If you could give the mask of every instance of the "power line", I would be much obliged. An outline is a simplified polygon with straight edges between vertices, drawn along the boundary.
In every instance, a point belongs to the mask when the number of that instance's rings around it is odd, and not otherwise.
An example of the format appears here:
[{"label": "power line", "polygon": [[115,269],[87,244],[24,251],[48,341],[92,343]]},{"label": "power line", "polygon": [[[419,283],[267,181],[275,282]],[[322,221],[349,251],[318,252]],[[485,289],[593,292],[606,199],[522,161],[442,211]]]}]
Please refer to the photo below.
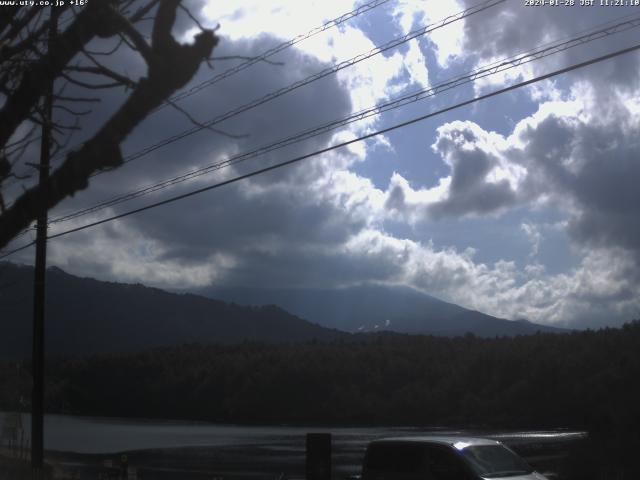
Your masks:
[{"label": "power line", "polygon": [[[479,4],[445,18],[437,22],[412,31],[405,35],[392,40],[365,53],[356,56],[320,71],[296,82],[265,95],[239,107],[217,116],[212,119],[192,128],[162,140],[126,157],[122,163],[127,163],[140,158],[156,150],[189,136],[202,130],[213,126],[293,91],[379,54],[403,44],[413,39],[434,31],[452,23],[483,11],[505,2],[507,0],[486,0]],[[98,171],[93,176],[99,175],[105,171]]]},{"label": "power line", "polygon": [[[633,46],[623,49],[579,63],[494,91],[412,119],[338,144],[303,155],[245,174],[211,185],[204,187],[116,215],[48,236],[48,240],[60,237],[132,215],[193,196],[284,167],[288,166],[319,155],[408,126],[425,120],[490,98],[508,92],[578,69],[635,51],[640,50],[640,43]],[[35,242],[31,242],[1,255],[0,259],[30,247]]]},{"label": "power line", "polygon": [[206,174],[323,134],[363,119],[378,115],[436,95],[487,76],[511,69],[595,40],[640,26],[640,16],[602,29],[593,31],[587,34],[556,44],[548,43],[546,48],[538,48],[503,59],[428,88],[401,97],[352,114],[348,117],[326,123],[253,150],[155,184],[149,185],[127,194],[116,196],[92,206],[54,219],[50,223],[59,223],[83,216],[163,189]]},{"label": "power line", "polygon": [[[325,31],[338,26],[354,18],[370,11],[392,0],[374,0],[328,21],[323,24],[293,38],[265,51],[260,55],[249,59],[216,75],[215,76],[172,97],[153,111],[157,111],[174,102],[178,101],[193,95],[205,88],[215,84],[222,80],[238,73],[283,51],[299,43]],[[61,26],[74,19],[69,17],[58,24]],[[30,141],[35,141],[40,138],[38,137]]]},{"label": "power line", "polygon": [[[224,71],[219,74],[172,97],[169,102],[179,101],[192,95],[222,80],[240,72],[262,61],[264,61],[282,51],[331,28],[369,11],[391,0],[377,0],[366,4],[362,5],[356,9],[339,16],[303,34],[301,34],[268,50],[257,56]],[[168,101],[156,109],[156,111],[168,105]]]},{"label": "power line", "polygon": [[[367,52],[334,65],[312,75],[266,95],[218,116],[202,124],[162,140],[145,148],[127,156],[122,160],[125,164],[143,157],[156,150],[210,127],[257,107],[286,94],[372,57],[403,44],[411,40],[488,9],[505,2],[507,0],[486,0],[474,6],[446,17],[436,22],[414,30],[401,37],[396,38]],[[91,178],[100,175],[110,170],[102,170],[92,173]]]},{"label": "power line", "polygon": [[[203,82],[175,95],[152,111],[151,113],[156,112],[173,103],[193,95],[205,88],[242,71],[279,53],[297,44],[329,29],[342,24],[356,17],[372,10],[392,0],[374,0],[324,23],[324,24],[314,28],[287,41],[283,42],[255,57],[250,58],[243,62],[222,72]],[[79,147],[79,145],[66,151],[68,152]]]},{"label": "power line", "polygon": [[[598,39],[640,26],[640,15],[626,21],[611,25],[610,21],[583,31],[587,33],[576,38],[564,37],[570,40],[558,43],[548,42],[540,47],[508,57],[431,87],[355,113],[345,118],[327,123],[304,131],[276,142],[230,158],[225,160],[134,191],[124,195],[120,195],[87,208],[53,219],[50,224],[63,222],[101,210],[160,190],[214,171],[305,140],[328,132],[357,121],[419,101],[478,79],[522,65]],[[609,25],[608,27],[597,29],[603,25]],[[28,232],[28,228],[17,236]],[[621,18],[631,17],[628,15]]]}]

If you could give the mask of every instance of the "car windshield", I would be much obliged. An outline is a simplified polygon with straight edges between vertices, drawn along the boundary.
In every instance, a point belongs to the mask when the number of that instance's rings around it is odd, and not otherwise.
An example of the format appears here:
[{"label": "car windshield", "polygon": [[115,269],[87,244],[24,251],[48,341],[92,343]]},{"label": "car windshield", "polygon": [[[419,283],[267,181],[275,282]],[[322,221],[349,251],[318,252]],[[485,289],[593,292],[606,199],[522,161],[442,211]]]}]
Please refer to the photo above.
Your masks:
[{"label": "car windshield", "polygon": [[415,473],[420,472],[423,466],[423,447],[419,445],[405,444],[373,444],[369,447],[365,462],[368,469],[382,472]]},{"label": "car windshield", "polygon": [[483,477],[490,478],[502,477],[526,474],[531,473],[533,470],[528,464],[512,451],[501,445],[482,445],[478,446],[470,446],[461,450],[462,454],[477,474]]}]

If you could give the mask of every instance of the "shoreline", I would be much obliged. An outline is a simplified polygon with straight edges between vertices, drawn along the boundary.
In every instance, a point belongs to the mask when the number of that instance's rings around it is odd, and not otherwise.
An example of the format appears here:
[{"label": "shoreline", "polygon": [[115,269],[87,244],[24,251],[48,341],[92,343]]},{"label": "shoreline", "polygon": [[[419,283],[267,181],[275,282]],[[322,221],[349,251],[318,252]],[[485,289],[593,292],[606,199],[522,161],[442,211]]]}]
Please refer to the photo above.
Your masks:
[{"label": "shoreline", "polygon": [[[172,420],[151,421],[143,419],[129,419],[102,417],[80,417],[48,414],[45,418],[45,459],[56,472],[64,472],[54,478],[89,480],[121,473],[121,455],[127,455],[127,465],[135,469],[143,480],[210,480],[214,478],[263,480],[279,478],[303,478],[305,473],[305,449],[306,433],[321,431],[332,434],[333,479],[340,480],[359,474],[366,446],[370,440],[392,436],[412,436],[428,434],[441,434],[475,436],[494,438],[512,447],[542,473],[557,471],[575,445],[588,438],[587,432],[562,428],[526,431],[513,429],[453,429],[442,427],[423,428],[414,426],[396,427],[320,427],[280,425],[274,426],[254,425],[246,426]],[[29,431],[28,418],[24,418],[23,430]]]},{"label": "shoreline", "polygon": [[[276,445],[255,443],[239,445],[162,448],[143,449],[109,454],[91,454],[46,451],[47,462],[59,470],[62,469],[80,480],[94,480],[100,474],[119,472],[119,456],[124,452],[127,456],[127,464],[136,469],[143,480],[166,480],[171,479],[196,480],[209,480],[213,478],[257,480],[283,478],[303,478],[305,471],[305,446],[295,439],[288,439]],[[560,437],[555,439],[522,437],[512,437],[511,441],[502,441],[516,450],[540,472],[556,476],[563,467],[573,446],[577,445],[582,437]],[[332,454],[333,478],[340,480],[359,474],[368,438],[348,441],[336,441]],[[105,467],[105,462],[110,460],[112,467]]]}]

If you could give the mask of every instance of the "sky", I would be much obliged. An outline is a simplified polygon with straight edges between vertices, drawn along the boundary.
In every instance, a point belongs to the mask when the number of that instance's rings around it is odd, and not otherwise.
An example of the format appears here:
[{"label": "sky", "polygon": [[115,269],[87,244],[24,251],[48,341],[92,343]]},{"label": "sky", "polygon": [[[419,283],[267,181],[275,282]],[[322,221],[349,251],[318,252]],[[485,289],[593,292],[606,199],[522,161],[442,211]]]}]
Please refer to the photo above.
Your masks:
[{"label": "sky", "polygon": [[[408,286],[442,299],[495,316],[577,328],[617,326],[640,316],[640,136],[640,53],[634,52],[468,105],[286,167],[133,216],[50,241],[48,262],[77,275],[182,290],[214,286],[338,288],[371,283]],[[249,110],[215,126],[217,132],[206,129],[108,173],[92,178],[89,188],[50,211],[53,218],[279,140],[293,134],[424,89],[517,55],[640,17],[640,7],[568,6],[525,6],[524,0],[507,0],[490,8],[436,29]],[[475,0],[390,0],[367,12],[306,39],[179,102],[179,107],[201,123],[482,2]],[[53,233],[227,179],[401,123],[546,73],[636,44],[638,28],[630,28],[478,80],[132,201],[51,227]],[[195,85],[289,40],[364,4],[348,0],[237,0],[233,2],[193,0],[186,3],[203,25],[217,28],[220,39],[211,68],[204,65],[190,84]],[[194,126],[177,108],[166,107],[148,118],[122,145],[125,156]],[[88,135],[123,102],[123,91],[111,91],[83,124],[83,135]],[[135,52],[121,50],[106,61],[134,78],[145,75],[145,65]],[[183,14],[174,30],[176,37],[188,42],[199,29]],[[32,249],[13,256],[13,261],[32,263]]]}]

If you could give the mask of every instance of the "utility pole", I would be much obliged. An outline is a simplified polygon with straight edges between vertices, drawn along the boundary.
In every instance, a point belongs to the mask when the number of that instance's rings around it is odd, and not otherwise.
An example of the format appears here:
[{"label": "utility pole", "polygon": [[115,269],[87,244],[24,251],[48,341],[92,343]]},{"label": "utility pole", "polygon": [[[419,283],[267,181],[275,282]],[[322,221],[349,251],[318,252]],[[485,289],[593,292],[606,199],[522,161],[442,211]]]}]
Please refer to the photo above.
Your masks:
[{"label": "utility pole", "polygon": [[[52,127],[53,86],[54,80],[53,76],[48,83],[44,98],[42,114],[42,129],[39,171],[39,183],[42,190],[37,221],[34,291],[33,308],[33,335],[32,368],[33,383],[32,391],[31,434],[31,461],[34,480],[40,480],[44,478],[43,465],[43,427],[44,405],[44,321],[45,299],[46,249],[48,215],[46,203],[47,192],[45,188],[49,176]],[[50,10],[50,19],[48,45],[48,50],[51,51],[51,45],[57,32],[57,25],[58,15],[56,11],[56,7],[52,6]]]}]

